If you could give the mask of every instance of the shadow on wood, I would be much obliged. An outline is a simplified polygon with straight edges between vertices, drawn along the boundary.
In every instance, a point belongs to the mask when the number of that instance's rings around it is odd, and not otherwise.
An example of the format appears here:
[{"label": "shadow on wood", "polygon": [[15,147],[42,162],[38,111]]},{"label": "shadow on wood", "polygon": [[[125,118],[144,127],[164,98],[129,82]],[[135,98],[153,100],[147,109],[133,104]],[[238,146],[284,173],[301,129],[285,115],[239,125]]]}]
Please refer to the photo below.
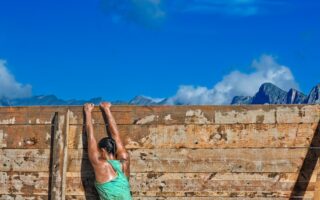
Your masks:
[{"label": "shadow on wood", "polygon": [[52,192],[52,181],[53,167],[52,169],[53,161],[53,152],[55,133],[58,128],[58,112],[55,112],[53,119],[52,117],[51,126],[51,130],[50,137],[51,139],[50,144],[50,148],[49,165],[49,171],[50,173],[48,185],[48,199],[51,200],[52,198],[51,194]]},{"label": "shadow on wood", "polygon": [[320,156],[320,121],[319,121],[316,129],[310,144],[310,148],[308,150],[302,165],[299,172],[298,177],[296,181],[290,196],[290,199],[301,199],[303,198],[305,194],[312,175],[316,166],[318,160]]},{"label": "shadow on wood", "polygon": [[[90,176],[89,177],[88,172],[94,172],[93,168],[90,163],[90,165],[88,165],[84,164],[88,162],[88,160],[84,156],[88,154],[88,152],[87,148],[83,148],[81,167],[81,181],[84,189],[85,197],[86,200],[98,200],[99,198],[98,194],[94,186],[95,177],[94,176]],[[83,118],[82,135],[82,143],[84,144],[88,144],[85,142],[87,136],[85,124],[86,121],[85,117]],[[85,116],[84,112],[83,115],[84,117]],[[95,173],[90,173],[93,174]]]}]

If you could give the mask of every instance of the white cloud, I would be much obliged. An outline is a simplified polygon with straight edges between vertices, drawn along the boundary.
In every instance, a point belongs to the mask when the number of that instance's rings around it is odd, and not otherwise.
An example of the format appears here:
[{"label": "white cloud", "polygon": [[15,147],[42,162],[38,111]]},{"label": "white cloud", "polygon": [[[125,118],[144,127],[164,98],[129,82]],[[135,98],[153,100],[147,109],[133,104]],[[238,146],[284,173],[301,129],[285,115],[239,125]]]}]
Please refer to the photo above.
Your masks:
[{"label": "white cloud", "polygon": [[257,60],[253,60],[252,65],[254,71],[250,73],[243,73],[239,71],[233,71],[227,75],[223,77],[221,81],[215,84],[211,89],[206,87],[185,85],[180,86],[176,94],[172,97],[168,99],[168,104],[229,104],[234,96],[253,96],[258,90],[261,85],[266,82],[270,82],[285,90],[289,90],[291,88],[298,88],[298,84],[297,84],[291,71],[288,67],[277,63],[274,56],[269,55],[263,55]]},{"label": "white cloud", "polygon": [[184,9],[181,11],[187,12],[198,13],[215,14],[228,15],[245,16],[254,15],[258,13],[259,6],[258,2],[260,1],[256,0],[193,0],[191,1],[186,1],[189,3],[185,3]]},{"label": "white cloud", "polygon": [[120,21],[131,22],[146,26],[154,26],[160,24],[166,19],[166,17],[176,13],[210,14],[241,16],[247,16],[259,14],[260,8],[270,4],[263,0],[101,0],[101,9],[115,22],[122,22]]},{"label": "white cloud", "polygon": [[24,85],[16,81],[14,76],[10,73],[6,66],[6,61],[0,59],[0,98],[4,97],[9,98],[18,98],[27,97],[31,96],[32,90],[32,89],[31,85],[28,84]]},{"label": "white cloud", "polygon": [[104,12],[111,17],[114,22],[122,22],[120,21],[132,22],[146,26],[153,26],[157,24],[162,22],[166,15],[166,11],[163,4],[163,0],[101,0],[101,7]]}]

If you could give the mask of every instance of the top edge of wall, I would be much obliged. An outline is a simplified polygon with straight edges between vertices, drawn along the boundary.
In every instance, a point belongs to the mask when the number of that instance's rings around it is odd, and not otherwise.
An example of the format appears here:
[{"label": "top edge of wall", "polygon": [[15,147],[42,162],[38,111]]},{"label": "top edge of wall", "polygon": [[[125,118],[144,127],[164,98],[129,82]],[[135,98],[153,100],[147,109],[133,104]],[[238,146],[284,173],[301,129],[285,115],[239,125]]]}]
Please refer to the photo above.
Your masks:
[{"label": "top edge of wall", "polygon": [[[113,104],[112,107],[279,107],[283,106],[290,107],[294,107],[299,106],[297,107],[310,106],[320,106],[320,104],[252,104],[244,105],[246,104],[238,105],[220,105],[206,104],[196,105],[198,104],[184,105],[123,105]],[[40,108],[45,107],[54,108],[58,107],[67,108],[69,107],[74,108],[79,107],[83,107],[83,105],[34,105],[30,106],[0,106],[0,110],[2,108]],[[96,107],[99,107],[99,105],[95,104]]]}]

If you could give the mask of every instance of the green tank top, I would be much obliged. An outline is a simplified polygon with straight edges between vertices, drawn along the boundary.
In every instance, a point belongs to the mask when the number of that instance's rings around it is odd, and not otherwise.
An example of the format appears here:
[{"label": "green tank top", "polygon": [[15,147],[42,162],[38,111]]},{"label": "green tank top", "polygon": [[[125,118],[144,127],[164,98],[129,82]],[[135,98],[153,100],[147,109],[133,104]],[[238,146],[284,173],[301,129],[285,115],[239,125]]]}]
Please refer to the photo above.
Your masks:
[{"label": "green tank top", "polygon": [[99,183],[95,180],[95,186],[99,195],[100,199],[101,200],[132,200],[132,198],[130,192],[130,185],[128,179],[124,173],[123,173],[121,168],[121,164],[119,160],[107,160],[112,166],[118,175],[113,179],[110,181],[103,183]]}]

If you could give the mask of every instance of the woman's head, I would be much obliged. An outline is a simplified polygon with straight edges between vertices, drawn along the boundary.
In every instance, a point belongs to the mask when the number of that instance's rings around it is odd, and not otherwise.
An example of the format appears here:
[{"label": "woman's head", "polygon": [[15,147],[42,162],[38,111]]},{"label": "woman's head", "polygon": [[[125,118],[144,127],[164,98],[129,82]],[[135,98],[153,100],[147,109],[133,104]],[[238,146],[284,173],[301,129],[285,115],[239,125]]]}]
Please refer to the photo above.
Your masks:
[{"label": "woman's head", "polygon": [[105,150],[108,153],[113,155],[114,157],[115,155],[117,150],[115,140],[113,138],[109,137],[105,137],[100,140],[98,145],[101,150]]}]

